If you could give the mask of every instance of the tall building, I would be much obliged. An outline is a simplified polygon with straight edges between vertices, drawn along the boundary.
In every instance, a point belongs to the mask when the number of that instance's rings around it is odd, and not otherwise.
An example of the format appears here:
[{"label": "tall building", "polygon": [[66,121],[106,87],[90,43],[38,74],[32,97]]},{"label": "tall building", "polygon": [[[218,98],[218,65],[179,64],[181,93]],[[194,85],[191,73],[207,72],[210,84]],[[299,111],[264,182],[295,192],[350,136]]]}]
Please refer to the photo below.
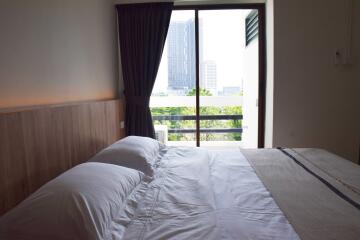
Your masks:
[{"label": "tall building", "polygon": [[200,83],[200,87],[209,90],[214,93],[216,92],[217,88],[217,66],[215,61],[209,60],[208,61],[204,61],[202,64],[202,71],[203,75],[201,76]]},{"label": "tall building", "polygon": [[196,75],[195,44],[195,24],[193,19],[183,22],[174,22],[170,23],[168,34],[168,88],[172,90],[186,90],[194,88],[196,83]]}]

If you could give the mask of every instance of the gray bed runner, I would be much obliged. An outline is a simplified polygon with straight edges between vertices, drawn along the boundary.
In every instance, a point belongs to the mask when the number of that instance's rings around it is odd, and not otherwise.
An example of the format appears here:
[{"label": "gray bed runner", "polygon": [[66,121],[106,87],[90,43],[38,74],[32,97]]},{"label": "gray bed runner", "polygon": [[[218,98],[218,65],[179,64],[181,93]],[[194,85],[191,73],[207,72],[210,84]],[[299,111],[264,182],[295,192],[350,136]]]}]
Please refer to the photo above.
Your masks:
[{"label": "gray bed runner", "polygon": [[310,239],[318,240],[325,239],[360,239],[360,211],[357,206],[360,204],[360,166],[354,164],[326,151],[318,149],[266,149],[260,150],[241,150],[255,170],[258,176],[270,192],[277,203],[297,232],[301,238],[305,240]]}]

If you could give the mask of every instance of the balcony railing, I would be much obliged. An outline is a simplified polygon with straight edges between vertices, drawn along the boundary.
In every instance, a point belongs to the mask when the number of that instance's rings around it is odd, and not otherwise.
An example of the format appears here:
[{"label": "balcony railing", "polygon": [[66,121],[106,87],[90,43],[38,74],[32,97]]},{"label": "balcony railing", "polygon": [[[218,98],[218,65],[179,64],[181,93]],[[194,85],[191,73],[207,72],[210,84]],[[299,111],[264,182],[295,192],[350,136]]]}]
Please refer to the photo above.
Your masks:
[{"label": "balcony railing", "polygon": [[[150,107],[195,107],[196,103],[194,96],[152,96],[150,100]],[[201,107],[208,107],[206,106],[214,107],[237,106],[242,106],[243,101],[241,96],[200,96]]]},{"label": "balcony railing", "polygon": [[[194,115],[157,115],[152,117],[154,122],[154,120],[163,121],[173,121],[192,120],[196,120],[196,116]],[[242,120],[244,116],[240,115],[200,115],[199,118],[201,120]],[[242,133],[242,128],[200,128],[200,133]],[[185,128],[183,129],[170,129],[169,128],[168,133],[195,133],[197,129],[193,128]]]}]

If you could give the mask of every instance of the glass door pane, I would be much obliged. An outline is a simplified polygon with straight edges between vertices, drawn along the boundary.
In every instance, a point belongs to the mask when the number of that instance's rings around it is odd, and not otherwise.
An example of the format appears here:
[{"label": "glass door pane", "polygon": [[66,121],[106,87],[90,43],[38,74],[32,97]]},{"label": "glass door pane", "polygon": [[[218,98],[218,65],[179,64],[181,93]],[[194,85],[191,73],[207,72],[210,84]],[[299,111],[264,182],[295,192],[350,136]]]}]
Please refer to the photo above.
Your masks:
[{"label": "glass door pane", "polygon": [[256,33],[250,33],[252,43],[249,43],[246,33],[246,24],[249,16],[254,11],[241,9],[242,10],[205,10],[199,11],[199,46],[200,102],[200,146],[230,146],[257,147],[257,132],[258,128],[257,124],[258,70],[258,43],[253,43],[258,41]]},{"label": "glass door pane", "polygon": [[172,14],[166,42],[163,53],[162,58],[150,102],[150,108],[152,113],[157,139],[168,145],[177,145],[196,146],[196,97],[194,91],[196,84],[196,70],[195,47],[195,10],[175,10]]}]

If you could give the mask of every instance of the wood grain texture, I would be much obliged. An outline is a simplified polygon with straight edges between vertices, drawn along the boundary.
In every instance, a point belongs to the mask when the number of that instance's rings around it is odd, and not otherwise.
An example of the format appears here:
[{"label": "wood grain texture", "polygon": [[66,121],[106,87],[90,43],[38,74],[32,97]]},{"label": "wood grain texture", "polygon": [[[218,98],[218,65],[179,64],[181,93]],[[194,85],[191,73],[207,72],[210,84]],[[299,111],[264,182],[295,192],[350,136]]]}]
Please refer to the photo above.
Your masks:
[{"label": "wood grain texture", "polygon": [[100,150],[125,136],[125,130],[120,128],[120,122],[124,120],[124,109],[122,100],[106,100],[63,105],[49,106],[10,110],[0,112],[0,215],[12,208],[44,184],[68,169],[87,160]]}]

